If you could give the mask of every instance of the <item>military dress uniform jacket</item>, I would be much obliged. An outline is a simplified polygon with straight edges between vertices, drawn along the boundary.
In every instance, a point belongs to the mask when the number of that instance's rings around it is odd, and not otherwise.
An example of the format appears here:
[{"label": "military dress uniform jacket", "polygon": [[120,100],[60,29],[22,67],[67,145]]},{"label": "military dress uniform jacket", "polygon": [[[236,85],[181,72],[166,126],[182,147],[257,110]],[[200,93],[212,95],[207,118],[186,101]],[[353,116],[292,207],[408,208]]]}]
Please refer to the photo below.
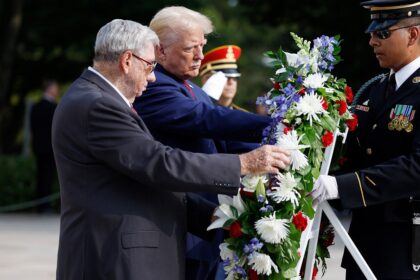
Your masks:
[{"label": "military dress uniform jacket", "polygon": [[[417,69],[391,96],[385,97],[388,80],[387,75],[373,83],[366,89],[355,105],[355,111],[359,120],[359,124],[356,130],[348,135],[348,155],[349,159],[346,169],[354,172],[336,176],[342,205],[346,208],[354,208],[350,232],[352,238],[376,276],[380,278],[405,279],[420,278],[420,273],[414,273],[411,260],[411,225],[410,196],[420,196],[420,69]],[[343,266],[350,270],[358,268],[347,251],[343,260]]]},{"label": "military dress uniform jacket", "polygon": [[185,238],[187,230],[205,238],[209,234],[206,230],[215,205],[211,205],[196,195],[183,193],[200,191],[236,194],[240,176],[240,162],[237,155],[208,155],[186,152],[165,146],[154,139],[141,119],[125,102],[114,88],[98,75],[87,70],[73,83],[58,106],[54,116],[52,132],[52,142],[59,175],[62,207],[57,272],[57,280],[101,279],[112,280],[160,280],[164,279],[185,280]]}]

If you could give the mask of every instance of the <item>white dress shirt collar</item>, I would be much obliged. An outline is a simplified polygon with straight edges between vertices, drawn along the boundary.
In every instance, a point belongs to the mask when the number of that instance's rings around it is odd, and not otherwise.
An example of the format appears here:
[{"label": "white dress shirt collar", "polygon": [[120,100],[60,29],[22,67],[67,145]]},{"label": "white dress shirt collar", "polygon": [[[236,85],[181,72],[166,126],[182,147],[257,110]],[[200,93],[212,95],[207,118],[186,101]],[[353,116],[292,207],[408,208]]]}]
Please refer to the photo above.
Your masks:
[{"label": "white dress shirt collar", "polygon": [[[396,85],[396,90],[420,67],[420,57],[417,57],[417,58],[405,66],[395,73]],[[394,71],[392,69],[390,74],[394,73]]]},{"label": "white dress shirt collar", "polygon": [[107,79],[99,72],[92,67],[91,68],[89,65],[88,70],[91,71],[100,77],[112,87],[122,98],[127,104],[131,109],[132,107],[132,106],[128,99],[121,93],[117,87],[116,87]]}]

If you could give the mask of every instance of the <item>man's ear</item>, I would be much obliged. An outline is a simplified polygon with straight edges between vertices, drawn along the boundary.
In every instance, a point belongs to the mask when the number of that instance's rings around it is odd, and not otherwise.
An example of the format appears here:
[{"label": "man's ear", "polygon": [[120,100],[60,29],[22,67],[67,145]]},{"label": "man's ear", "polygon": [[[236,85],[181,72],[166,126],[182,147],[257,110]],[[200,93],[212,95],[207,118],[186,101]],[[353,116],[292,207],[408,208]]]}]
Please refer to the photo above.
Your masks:
[{"label": "man's ear", "polygon": [[130,66],[131,67],[133,61],[132,58],[132,53],[127,51],[120,55],[119,61],[119,65],[120,67],[126,75],[129,71]]},{"label": "man's ear", "polygon": [[408,45],[411,46],[415,44],[420,44],[419,39],[420,41],[420,28],[418,26],[414,26],[410,28],[409,29],[409,40]]},{"label": "man's ear", "polygon": [[156,54],[157,54],[156,56],[158,61],[164,61],[166,57],[166,54],[164,46],[161,43],[160,45],[156,47]]}]

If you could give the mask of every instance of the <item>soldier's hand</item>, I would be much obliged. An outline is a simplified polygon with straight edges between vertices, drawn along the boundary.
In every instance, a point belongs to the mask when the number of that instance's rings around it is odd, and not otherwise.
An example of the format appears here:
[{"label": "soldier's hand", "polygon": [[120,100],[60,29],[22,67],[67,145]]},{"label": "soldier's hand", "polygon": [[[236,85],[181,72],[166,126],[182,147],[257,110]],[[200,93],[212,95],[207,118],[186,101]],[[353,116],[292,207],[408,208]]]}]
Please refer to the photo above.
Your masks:
[{"label": "soldier's hand", "polygon": [[312,191],[309,195],[313,198],[313,204],[316,205],[323,201],[332,199],[336,199],[339,198],[338,188],[336,179],[332,176],[326,175],[320,175],[316,181],[315,180],[314,186]]},{"label": "soldier's hand", "polygon": [[290,157],[290,153],[286,150],[282,148],[275,146],[269,145],[266,145],[247,153],[240,155],[241,169],[241,175],[256,174],[271,173],[273,174],[278,173],[280,169],[284,169],[289,166],[291,162]]}]

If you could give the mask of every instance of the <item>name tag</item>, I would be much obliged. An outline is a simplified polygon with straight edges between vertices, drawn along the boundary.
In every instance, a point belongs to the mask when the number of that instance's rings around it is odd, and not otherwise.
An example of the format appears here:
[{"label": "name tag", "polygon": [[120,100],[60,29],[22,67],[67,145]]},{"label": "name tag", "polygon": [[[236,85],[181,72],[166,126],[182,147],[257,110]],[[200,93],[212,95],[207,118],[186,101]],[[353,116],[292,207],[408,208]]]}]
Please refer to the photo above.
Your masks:
[{"label": "name tag", "polygon": [[363,112],[368,112],[369,111],[369,107],[367,106],[360,105],[356,105],[356,110],[365,111]]}]

